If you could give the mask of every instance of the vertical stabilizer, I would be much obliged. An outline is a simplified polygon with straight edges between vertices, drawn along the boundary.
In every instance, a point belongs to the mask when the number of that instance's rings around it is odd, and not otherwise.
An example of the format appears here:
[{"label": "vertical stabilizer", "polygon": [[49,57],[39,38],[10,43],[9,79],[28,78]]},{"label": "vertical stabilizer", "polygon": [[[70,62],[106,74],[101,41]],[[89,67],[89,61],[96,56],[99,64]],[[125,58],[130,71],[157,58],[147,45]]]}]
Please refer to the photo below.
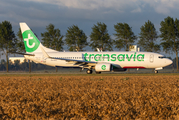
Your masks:
[{"label": "vertical stabilizer", "polygon": [[21,30],[24,43],[26,52],[28,53],[41,52],[42,54],[42,49],[41,49],[42,47],[44,51],[47,52],[59,52],[55,50],[53,50],[49,48],[44,47],[32,31],[28,26],[26,23],[20,23],[20,28]]},{"label": "vertical stabilizer", "polygon": [[39,49],[38,49],[41,43],[40,42],[38,39],[27,25],[26,23],[20,23],[21,33],[22,31],[22,36],[24,41],[25,49],[27,53],[38,52],[40,52]]}]

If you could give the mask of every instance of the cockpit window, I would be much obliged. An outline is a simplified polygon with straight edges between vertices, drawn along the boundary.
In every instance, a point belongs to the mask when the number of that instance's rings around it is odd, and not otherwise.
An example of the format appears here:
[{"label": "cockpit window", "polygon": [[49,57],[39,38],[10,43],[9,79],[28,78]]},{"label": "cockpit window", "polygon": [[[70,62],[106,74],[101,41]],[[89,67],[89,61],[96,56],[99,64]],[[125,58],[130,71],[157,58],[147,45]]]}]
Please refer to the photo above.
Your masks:
[{"label": "cockpit window", "polygon": [[167,57],[165,56],[160,56],[157,58],[161,58],[162,59]]}]

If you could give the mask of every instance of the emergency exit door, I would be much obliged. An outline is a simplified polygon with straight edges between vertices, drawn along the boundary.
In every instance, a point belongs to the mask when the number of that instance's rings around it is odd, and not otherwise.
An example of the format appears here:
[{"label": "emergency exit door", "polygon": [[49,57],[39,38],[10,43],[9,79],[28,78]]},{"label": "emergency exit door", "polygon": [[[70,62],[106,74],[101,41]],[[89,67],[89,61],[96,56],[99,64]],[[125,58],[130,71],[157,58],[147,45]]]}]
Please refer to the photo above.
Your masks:
[{"label": "emergency exit door", "polygon": [[154,61],[154,55],[152,53],[150,56],[150,63],[153,63]]}]

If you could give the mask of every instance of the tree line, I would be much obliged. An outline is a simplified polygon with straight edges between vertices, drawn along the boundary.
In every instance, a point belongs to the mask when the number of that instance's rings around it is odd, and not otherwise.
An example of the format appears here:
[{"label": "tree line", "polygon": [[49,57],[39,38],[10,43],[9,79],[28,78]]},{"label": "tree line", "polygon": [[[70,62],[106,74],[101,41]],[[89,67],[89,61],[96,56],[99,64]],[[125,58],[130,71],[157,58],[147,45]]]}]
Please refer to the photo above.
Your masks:
[{"label": "tree line", "polygon": [[[118,23],[113,26],[115,31],[114,35],[115,39],[112,39],[108,32],[106,23],[97,22],[92,28],[92,32],[89,36],[90,42],[87,42],[88,37],[86,35],[83,30],[80,29],[77,25],[73,25],[67,29],[66,35],[62,35],[60,29],[56,28],[53,24],[49,24],[46,28],[46,32],[41,33],[42,40],[42,44],[47,47],[60,51],[62,51],[64,45],[67,45],[69,51],[84,51],[86,46],[90,46],[95,52],[99,47],[103,51],[113,51],[113,46],[119,50],[123,49],[127,51],[129,50],[129,47],[135,43],[144,51],[151,52],[159,52],[163,51],[166,53],[175,53],[176,57],[175,59],[177,70],[178,72],[178,60],[179,40],[179,20],[169,16],[162,21],[161,21],[160,25],[161,25],[160,29],[160,34],[156,31],[154,24],[149,20],[140,27],[140,31],[139,35],[135,35],[130,26],[126,23]],[[24,44],[20,28],[16,36],[9,21],[3,21],[0,25],[0,48],[6,56],[6,61],[8,61],[8,55],[8,51],[25,52]],[[158,39],[160,39],[160,44],[156,44]],[[8,62],[5,64],[8,72]]]},{"label": "tree line", "polygon": [[[10,59],[9,64],[9,70],[14,71],[29,71],[29,64],[28,60],[24,60],[21,64],[20,61],[21,60],[17,60],[11,61]],[[31,70],[39,71],[42,70],[54,70],[54,67],[49,66],[41,64],[37,64],[33,62],[31,62]],[[6,63],[7,63],[3,58],[0,62],[0,71],[6,71]]]}]

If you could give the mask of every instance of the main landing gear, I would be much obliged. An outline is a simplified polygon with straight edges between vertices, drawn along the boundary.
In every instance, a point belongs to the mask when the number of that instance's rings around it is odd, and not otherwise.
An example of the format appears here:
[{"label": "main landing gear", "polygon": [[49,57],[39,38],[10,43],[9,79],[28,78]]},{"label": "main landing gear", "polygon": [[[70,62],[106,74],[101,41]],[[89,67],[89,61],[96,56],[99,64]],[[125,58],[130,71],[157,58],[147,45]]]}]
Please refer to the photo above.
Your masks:
[{"label": "main landing gear", "polygon": [[[93,70],[92,72],[92,69],[89,69],[85,72],[88,74],[92,74]],[[96,72],[96,74],[101,74],[101,72]]]},{"label": "main landing gear", "polygon": [[89,69],[85,72],[88,74],[92,74],[92,69]]}]

